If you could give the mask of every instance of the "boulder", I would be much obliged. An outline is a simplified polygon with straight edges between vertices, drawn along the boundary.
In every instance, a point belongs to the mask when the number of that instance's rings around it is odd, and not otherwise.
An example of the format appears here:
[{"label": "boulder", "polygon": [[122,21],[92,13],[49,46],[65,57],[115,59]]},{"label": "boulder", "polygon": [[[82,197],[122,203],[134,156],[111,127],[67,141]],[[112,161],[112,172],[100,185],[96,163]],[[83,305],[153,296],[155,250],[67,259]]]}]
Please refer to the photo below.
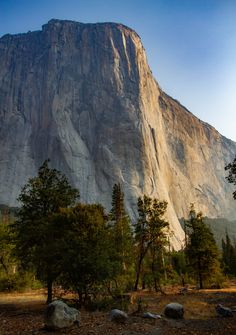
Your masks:
[{"label": "boulder", "polygon": [[143,314],[143,318],[153,319],[157,319],[161,318],[161,316],[157,314],[149,313],[151,312],[147,312]]},{"label": "boulder", "polygon": [[232,317],[233,315],[233,313],[231,309],[220,304],[218,304],[215,308],[217,313],[221,316],[226,317]]},{"label": "boulder", "polygon": [[59,300],[55,300],[47,306],[47,307],[45,315],[45,327],[48,329],[56,329],[67,328],[71,326],[76,323],[79,325],[80,317],[80,313],[77,309],[69,307],[68,305],[63,302]]},{"label": "boulder", "polygon": [[125,312],[118,309],[113,309],[110,314],[109,319],[112,321],[119,323],[125,323],[128,318],[127,312],[126,314]]},{"label": "boulder", "polygon": [[165,306],[164,312],[165,316],[170,317],[168,318],[178,319],[182,319],[184,314],[184,309],[182,305],[178,303],[171,303]]}]

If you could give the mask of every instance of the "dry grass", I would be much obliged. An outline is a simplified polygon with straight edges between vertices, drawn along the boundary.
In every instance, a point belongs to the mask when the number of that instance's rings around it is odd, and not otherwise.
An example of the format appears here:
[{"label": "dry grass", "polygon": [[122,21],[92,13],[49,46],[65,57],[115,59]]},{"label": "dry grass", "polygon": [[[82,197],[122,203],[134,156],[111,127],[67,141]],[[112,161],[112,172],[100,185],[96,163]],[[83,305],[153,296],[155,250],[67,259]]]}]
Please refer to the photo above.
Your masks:
[{"label": "dry grass", "polygon": [[[201,291],[193,290],[184,295],[179,294],[179,287],[170,287],[166,289],[167,294],[163,295],[156,293],[144,291],[130,294],[131,298],[131,303],[129,307],[129,319],[127,324],[118,325],[109,321],[107,317],[107,312],[93,312],[81,311],[81,325],[79,328],[75,327],[69,330],[50,333],[49,335],[57,334],[84,335],[129,335],[133,334],[138,335],[147,335],[157,328],[161,328],[163,335],[202,334],[206,335],[211,334],[228,334],[236,335],[236,314],[233,318],[227,319],[218,318],[215,311],[215,305],[221,303],[226,306],[231,307],[236,306],[236,289],[233,284],[230,287],[219,290],[203,290]],[[46,307],[45,302],[46,298],[45,291],[41,290],[39,291],[16,294],[0,294],[0,335],[46,335],[45,331],[42,330],[43,324],[43,313]],[[183,321],[173,322],[164,318],[156,320],[147,320],[134,313],[137,308],[137,301],[141,296],[143,311],[149,311],[154,313],[163,314],[164,306],[171,302],[177,302],[183,304],[185,309],[185,318]]]},{"label": "dry grass", "polygon": [[15,303],[13,304],[21,303],[25,303],[33,301],[41,302],[45,302],[46,296],[46,291],[44,290],[38,290],[36,291],[32,291],[21,293],[16,293],[18,292],[12,293],[0,293],[0,304],[8,304]]},{"label": "dry grass", "polygon": [[[138,298],[141,297],[142,301],[143,308],[151,312],[159,314],[163,314],[166,305],[171,302],[175,302],[179,303],[183,305],[185,310],[185,319],[203,319],[203,320],[214,317],[216,316],[215,307],[216,303],[222,303],[223,305],[236,308],[236,286],[234,282],[229,282],[225,288],[221,289],[211,289],[197,290],[191,287],[188,292],[184,295],[180,294],[180,287],[177,286],[173,287],[167,287],[165,290],[166,295],[162,295],[159,293],[147,292],[143,292],[135,293],[131,299],[133,302],[133,306],[131,306],[131,310],[135,308]],[[231,301],[233,297],[233,302]]]}]

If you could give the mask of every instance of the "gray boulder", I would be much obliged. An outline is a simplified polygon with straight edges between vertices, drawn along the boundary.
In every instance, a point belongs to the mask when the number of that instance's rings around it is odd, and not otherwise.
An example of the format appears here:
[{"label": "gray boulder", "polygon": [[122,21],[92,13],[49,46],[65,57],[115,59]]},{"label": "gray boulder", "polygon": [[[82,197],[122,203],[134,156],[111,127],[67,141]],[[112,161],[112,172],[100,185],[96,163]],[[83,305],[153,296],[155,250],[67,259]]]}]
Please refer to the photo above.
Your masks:
[{"label": "gray boulder", "polygon": [[77,309],[69,307],[68,305],[63,302],[59,300],[55,300],[47,306],[46,312],[45,315],[45,327],[48,329],[56,329],[67,328],[71,326],[76,323],[79,325],[80,317],[80,313]]},{"label": "gray boulder", "polygon": [[157,314],[149,313],[151,312],[147,312],[143,314],[143,318],[153,319],[157,319],[161,318],[161,316]]},{"label": "gray boulder", "polygon": [[170,317],[168,318],[178,319],[182,319],[184,314],[184,309],[182,305],[178,303],[171,303],[165,306],[164,312],[165,316]]},{"label": "gray boulder", "polygon": [[128,318],[127,312],[126,314],[125,312],[118,309],[113,309],[110,314],[109,319],[112,321],[119,323],[125,323]]},{"label": "gray boulder", "polygon": [[231,309],[220,304],[218,304],[215,308],[217,313],[221,316],[226,317],[233,317],[233,313]]}]

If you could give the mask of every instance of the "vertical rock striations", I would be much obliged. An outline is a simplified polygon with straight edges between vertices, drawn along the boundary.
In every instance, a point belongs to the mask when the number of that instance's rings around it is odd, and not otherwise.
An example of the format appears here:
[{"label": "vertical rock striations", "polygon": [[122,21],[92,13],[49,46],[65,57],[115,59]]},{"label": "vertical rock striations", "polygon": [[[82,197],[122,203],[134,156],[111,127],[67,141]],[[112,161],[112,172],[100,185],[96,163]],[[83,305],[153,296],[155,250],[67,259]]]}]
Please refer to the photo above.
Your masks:
[{"label": "vertical rock striations", "polygon": [[0,186],[0,203],[14,204],[21,188],[30,176],[34,175],[44,159],[50,158],[54,167],[63,171],[74,185],[80,189],[82,201],[99,201],[109,209],[111,199],[112,187],[115,182],[120,182],[123,186],[130,215],[135,218],[137,197],[145,193],[151,196],[167,200],[169,204],[168,214],[174,234],[173,243],[177,247],[184,236],[177,217],[186,215],[190,202],[194,202],[209,216],[222,216],[229,217],[233,214],[230,187],[224,180],[224,165],[231,161],[236,151],[236,144],[220,135],[215,129],[199,120],[177,102],[163,92],[154,79],[147,63],[145,52],[138,35],[132,30],[120,24],[107,23],[97,24],[83,24],[71,21],[51,20],[39,31],[16,35],[5,35],[0,40]]}]

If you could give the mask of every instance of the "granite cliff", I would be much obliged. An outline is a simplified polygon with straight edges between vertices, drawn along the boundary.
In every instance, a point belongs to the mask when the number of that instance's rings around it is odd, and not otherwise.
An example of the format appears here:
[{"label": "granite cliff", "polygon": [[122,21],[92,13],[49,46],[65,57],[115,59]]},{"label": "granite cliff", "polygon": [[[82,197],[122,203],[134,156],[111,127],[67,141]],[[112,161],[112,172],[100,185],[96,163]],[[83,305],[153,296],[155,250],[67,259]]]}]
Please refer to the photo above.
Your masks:
[{"label": "granite cliff", "polygon": [[0,203],[15,205],[20,190],[29,177],[34,175],[44,159],[50,158],[53,166],[64,172],[72,183],[80,189],[82,200],[88,202],[99,201],[109,209],[111,200],[111,190],[115,182],[121,182],[125,193],[127,207],[131,216],[135,217],[137,197],[143,193],[169,201],[168,215],[175,237],[171,240],[177,248],[184,235],[177,218],[187,215],[189,202],[195,202],[197,208],[210,217],[220,216],[234,218],[231,190],[225,179],[224,166],[233,159],[236,149],[236,144],[222,136],[212,127],[198,119],[179,103],[163,92],[153,77],[147,62],[145,52],[139,37],[134,31],[120,24],[109,23],[93,24],[83,24],[71,21],[51,20],[38,31],[15,35],[5,35],[0,40],[0,186]]}]

